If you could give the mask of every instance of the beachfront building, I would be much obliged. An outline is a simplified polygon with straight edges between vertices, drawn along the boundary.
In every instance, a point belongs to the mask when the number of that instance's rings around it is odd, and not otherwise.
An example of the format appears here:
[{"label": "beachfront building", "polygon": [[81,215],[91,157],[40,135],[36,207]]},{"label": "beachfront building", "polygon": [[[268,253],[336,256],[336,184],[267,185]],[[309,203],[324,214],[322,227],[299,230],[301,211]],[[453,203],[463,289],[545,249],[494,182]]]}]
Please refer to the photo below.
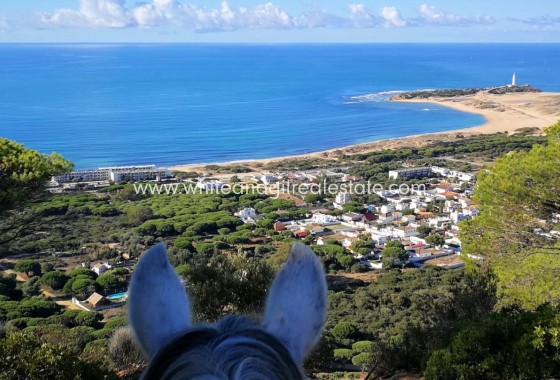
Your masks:
[{"label": "beachfront building", "polygon": [[389,179],[395,179],[399,178],[406,179],[419,178],[428,177],[432,175],[432,169],[429,167],[418,167],[414,168],[406,168],[398,170],[389,171]]},{"label": "beachfront building", "polygon": [[168,178],[172,175],[170,170],[166,168],[159,168],[154,165],[145,165],[141,166],[131,166],[109,167],[101,168],[90,170],[77,170],[52,177],[52,180],[60,184],[71,182],[87,182],[102,181],[121,182],[127,180],[133,181],[148,180],[156,180]]},{"label": "beachfront building", "polygon": [[100,170],[108,170],[109,174],[109,180],[115,183],[126,181],[158,180],[168,178],[172,175],[170,170],[166,168],[159,168],[154,165],[145,165],[143,166],[128,166],[116,167],[100,168]]},{"label": "beachfront building", "polygon": [[64,173],[53,177],[51,181],[58,183],[58,184],[71,182],[76,181],[83,182],[100,181],[109,180],[109,171],[102,169],[97,169],[95,170],[78,170],[71,172]]}]

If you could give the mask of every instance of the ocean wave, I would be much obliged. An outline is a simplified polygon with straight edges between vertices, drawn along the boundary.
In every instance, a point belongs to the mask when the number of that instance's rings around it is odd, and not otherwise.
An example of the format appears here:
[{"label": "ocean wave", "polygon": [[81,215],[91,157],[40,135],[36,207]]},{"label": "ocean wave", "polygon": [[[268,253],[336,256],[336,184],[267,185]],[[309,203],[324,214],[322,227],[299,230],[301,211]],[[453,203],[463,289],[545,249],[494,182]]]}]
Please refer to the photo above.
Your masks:
[{"label": "ocean wave", "polygon": [[433,89],[421,89],[417,90],[403,90],[385,91],[374,93],[357,95],[345,97],[343,103],[347,104],[374,103],[385,102],[389,100],[392,96],[408,92],[417,91],[433,91]]},{"label": "ocean wave", "polygon": [[388,101],[389,98],[397,94],[405,92],[403,91],[385,91],[381,92],[368,94],[357,95],[346,97],[343,102],[345,104],[358,104],[362,103],[383,102]]}]

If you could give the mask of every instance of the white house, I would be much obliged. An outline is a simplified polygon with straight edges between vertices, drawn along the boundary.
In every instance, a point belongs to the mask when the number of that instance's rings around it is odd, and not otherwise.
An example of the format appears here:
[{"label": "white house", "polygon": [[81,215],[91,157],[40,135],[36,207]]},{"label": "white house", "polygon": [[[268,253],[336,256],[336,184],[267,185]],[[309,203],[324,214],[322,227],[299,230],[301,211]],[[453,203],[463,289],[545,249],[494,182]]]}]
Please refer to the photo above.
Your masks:
[{"label": "white house", "polygon": [[312,215],[312,223],[317,224],[323,225],[334,224],[338,224],[338,221],[336,217],[329,215],[321,213],[317,213]]},{"label": "white house", "polygon": [[338,193],[335,198],[335,202],[341,205],[343,205],[349,202],[350,202],[350,194],[345,192],[343,193]]},{"label": "white house", "polygon": [[479,214],[479,210],[477,206],[475,205],[470,205],[468,206],[463,208],[463,213],[472,217],[476,216]]},{"label": "white house", "polygon": [[335,198],[335,202],[333,202],[333,206],[338,209],[342,209],[342,206],[347,203],[350,202],[350,194],[348,193],[338,193]]},{"label": "white house", "polygon": [[102,263],[100,262],[96,264],[90,269],[98,275],[100,275],[107,271],[107,270],[111,269],[111,265],[110,265],[107,263]]},{"label": "white house", "polygon": [[248,207],[250,208],[245,208],[241,210],[234,214],[236,216],[243,220],[251,219],[255,219],[255,218],[257,215],[256,210],[253,208]]},{"label": "white house", "polygon": [[400,202],[396,204],[396,210],[401,211],[409,210],[412,209],[409,202]]},{"label": "white house", "polygon": [[397,227],[393,229],[393,236],[394,236],[400,239],[403,239],[418,235],[417,229],[414,227],[409,226],[405,227]]},{"label": "white house", "polygon": [[372,240],[375,244],[379,245],[383,245],[386,244],[390,237],[390,235],[381,232],[371,233]]},{"label": "white house", "polygon": [[347,248],[351,246],[357,239],[358,238],[347,237],[343,239],[342,242],[343,247]]},{"label": "white house", "polygon": [[432,218],[428,219],[428,225],[432,227],[441,227],[447,224],[451,224],[451,220],[450,218],[442,217],[435,217],[437,218]]},{"label": "white house", "polygon": [[408,215],[403,215],[403,217],[401,219],[402,222],[405,223],[410,223],[415,221],[416,219],[416,215],[412,214]]},{"label": "white house", "polygon": [[269,174],[264,174],[266,175],[262,175],[259,179],[266,185],[268,185],[272,183],[277,182],[278,179],[274,176]]},{"label": "white house", "polygon": [[364,217],[364,216],[365,215],[354,212],[349,212],[347,213],[342,215],[342,219],[344,222],[351,223],[360,221],[365,218]]},{"label": "white house", "polygon": [[449,178],[457,178],[462,181],[468,182],[473,180],[474,176],[471,174],[454,170],[453,170],[443,167],[432,166],[431,168],[433,172],[441,175],[442,176]]},{"label": "white house", "polygon": [[395,212],[395,206],[391,204],[392,205],[382,205],[380,208],[379,206],[379,211],[381,214],[385,214],[392,213],[394,210]]}]

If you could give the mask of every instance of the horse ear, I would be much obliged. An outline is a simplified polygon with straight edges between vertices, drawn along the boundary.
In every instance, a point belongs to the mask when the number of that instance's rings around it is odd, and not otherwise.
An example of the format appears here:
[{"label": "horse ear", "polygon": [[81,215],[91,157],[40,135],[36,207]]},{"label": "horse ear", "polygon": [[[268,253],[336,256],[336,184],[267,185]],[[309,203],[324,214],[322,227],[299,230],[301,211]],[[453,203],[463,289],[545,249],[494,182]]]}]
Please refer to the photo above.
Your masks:
[{"label": "horse ear", "polygon": [[321,336],[322,328],[326,318],[326,299],[327,287],[323,265],[312,250],[303,244],[295,243],[292,247],[288,260],[275,279],[267,299],[262,326],[265,330],[277,337],[288,349],[297,363],[301,362],[305,356]]},{"label": "horse ear", "polygon": [[180,332],[191,326],[190,305],[185,289],[168,260],[164,243],[160,243],[149,250],[142,256],[133,273],[128,296],[129,310],[129,319],[134,335],[150,359],[167,343]]}]

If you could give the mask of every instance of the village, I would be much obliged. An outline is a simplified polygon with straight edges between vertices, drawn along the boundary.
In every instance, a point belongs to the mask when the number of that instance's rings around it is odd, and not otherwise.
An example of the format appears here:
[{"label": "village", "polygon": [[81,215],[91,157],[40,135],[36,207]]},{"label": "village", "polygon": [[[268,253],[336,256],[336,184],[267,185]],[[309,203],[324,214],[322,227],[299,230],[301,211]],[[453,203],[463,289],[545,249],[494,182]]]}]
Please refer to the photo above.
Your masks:
[{"label": "village", "polygon": [[[202,192],[215,192],[236,186],[261,186],[269,196],[286,200],[305,210],[304,217],[288,217],[280,212],[270,229],[271,233],[302,240],[311,246],[339,245],[360,265],[361,271],[377,272],[395,267],[414,269],[429,265],[447,269],[461,268],[465,265],[461,252],[461,242],[459,238],[460,222],[475,217],[479,211],[471,198],[475,181],[475,174],[438,166],[415,167],[409,163],[403,163],[402,169],[388,171],[388,178],[398,184],[387,187],[366,185],[362,177],[346,174],[348,167],[294,171],[281,171],[241,174],[233,176],[202,173],[199,177],[185,179],[175,175],[168,168],[158,168],[154,165],[108,168],[91,171],[85,170],[54,177],[48,186],[52,193],[74,192],[80,190],[94,193],[115,183],[130,182],[147,184],[174,186],[190,184],[190,189]],[[98,311],[121,307],[126,302],[126,285],[136,261],[123,252],[119,261],[82,262],[79,267],[93,271],[96,278],[117,271],[121,279],[119,288],[97,290],[81,296],[72,296],[70,306],[66,300],[64,306],[89,311]],[[256,224],[266,217],[251,206],[236,210],[234,215],[245,224]],[[378,201],[370,204],[358,204],[353,199],[352,188],[372,191]],[[389,242],[402,244],[403,253],[389,261],[383,259],[383,252]],[[255,247],[249,244],[241,247],[248,250]],[[327,194],[320,192],[328,187],[331,192]],[[470,255],[470,259],[481,260],[481,257]],[[341,193],[335,189],[345,189]]]},{"label": "village", "polygon": [[[459,268],[465,265],[461,257],[461,242],[458,235],[461,221],[474,218],[480,212],[471,198],[476,175],[441,167],[409,167],[389,172],[389,178],[396,180],[400,179],[437,180],[418,186],[395,186],[396,190],[379,190],[374,193],[380,198],[380,203],[363,205],[363,211],[345,211],[345,205],[352,203],[352,194],[345,192],[336,194],[331,201],[320,205],[308,204],[300,199],[299,206],[307,207],[310,213],[306,219],[277,221],[273,226],[276,232],[289,231],[296,237],[312,244],[320,246],[330,242],[336,242],[352,253],[355,259],[372,270],[383,268],[381,251],[389,241],[399,241],[406,251],[406,258],[394,262],[394,266],[414,266],[433,265],[447,269]],[[316,170],[308,172],[266,174],[256,178],[266,184],[272,184],[285,180],[293,182],[298,180],[305,190],[314,187],[318,178],[334,178],[342,184],[363,179],[338,172]],[[255,223],[263,217],[252,208],[245,208],[235,213],[246,223]],[[354,252],[355,243],[364,237],[376,246],[367,254]],[[213,181],[213,186],[221,186],[220,182]],[[482,258],[471,255],[473,259],[478,260]],[[289,199],[297,198],[292,195]]]}]

